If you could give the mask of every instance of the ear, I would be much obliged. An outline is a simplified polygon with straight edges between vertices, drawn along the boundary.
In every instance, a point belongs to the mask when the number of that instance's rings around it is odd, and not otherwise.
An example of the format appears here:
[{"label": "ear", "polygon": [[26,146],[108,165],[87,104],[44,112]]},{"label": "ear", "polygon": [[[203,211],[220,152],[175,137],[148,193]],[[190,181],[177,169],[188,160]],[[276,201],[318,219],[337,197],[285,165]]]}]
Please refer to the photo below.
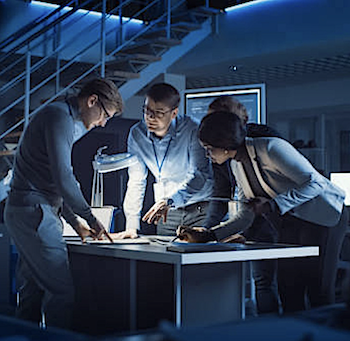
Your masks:
[{"label": "ear", "polygon": [[172,113],[171,118],[174,119],[178,114],[179,109],[177,108],[175,109],[174,109]]},{"label": "ear", "polygon": [[90,95],[87,99],[87,104],[89,108],[90,108],[97,104],[98,100],[98,96],[95,94]]}]

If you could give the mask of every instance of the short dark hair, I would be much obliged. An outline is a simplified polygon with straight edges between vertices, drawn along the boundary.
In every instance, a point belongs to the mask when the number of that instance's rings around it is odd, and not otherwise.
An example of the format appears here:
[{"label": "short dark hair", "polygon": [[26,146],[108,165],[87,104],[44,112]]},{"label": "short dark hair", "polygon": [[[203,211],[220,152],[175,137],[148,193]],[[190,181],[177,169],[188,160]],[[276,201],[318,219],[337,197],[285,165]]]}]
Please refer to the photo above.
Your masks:
[{"label": "short dark hair", "polygon": [[88,97],[95,94],[102,100],[104,105],[108,107],[112,106],[116,108],[116,113],[122,113],[123,107],[123,103],[122,98],[119,92],[117,87],[113,81],[106,79],[100,78],[96,78],[91,80],[84,84],[78,95],[81,98]]},{"label": "short dark hair", "polygon": [[227,111],[218,111],[205,116],[201,121],[199,128],[198,135],[199,138],[202,143],[207,144],[216,148],[220,148],[230,150],[237,150],[238,147],[242,145],[245,139],[246,135],[246,131],[243,125],[241,119],[237,115]]},{"label": "short dark hair", "polygon": [[156,83],[150,87],[146,94],[146,96],[153,100],[155,102],[161,102],[167,105],[169,108],[174,109],[178,107],[180,102],[180,95],[177,89],[171,85],[167,83]]}]

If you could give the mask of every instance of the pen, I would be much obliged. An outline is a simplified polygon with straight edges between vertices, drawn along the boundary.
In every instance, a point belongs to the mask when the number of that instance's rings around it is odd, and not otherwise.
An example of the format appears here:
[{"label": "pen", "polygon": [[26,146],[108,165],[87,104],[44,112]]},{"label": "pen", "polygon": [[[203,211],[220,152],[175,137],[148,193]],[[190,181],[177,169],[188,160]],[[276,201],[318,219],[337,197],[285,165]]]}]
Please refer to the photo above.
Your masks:
[{"label": "pen", "polygon": [[104,229],[104,233],[108,240],[112,243],[114,243],[113,239],[111,237],[108,232]]}]

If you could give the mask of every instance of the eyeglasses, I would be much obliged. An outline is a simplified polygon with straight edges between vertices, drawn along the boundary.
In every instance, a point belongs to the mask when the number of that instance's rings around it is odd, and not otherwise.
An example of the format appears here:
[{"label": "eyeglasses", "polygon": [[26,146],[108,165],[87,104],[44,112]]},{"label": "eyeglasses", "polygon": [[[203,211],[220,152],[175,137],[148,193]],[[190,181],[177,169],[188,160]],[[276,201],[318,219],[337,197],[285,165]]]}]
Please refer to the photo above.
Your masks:
[{"label": "eyeglasses", "polygon": [[112,115],[109,114],[104,105],[102,101],[100,99],[99,102],[103,111],[104,118],[108,121],[110,119],[119,115],[119,113],[117,112]]},{"label": "eyeglasses", "polygon": [[174,110],[175,108],[164,111],[157,110],[153,110],[146,105],[143,105],[143,109],[142,107],[143,113],[144,115],[148,115],[158,119],[162,119],[168,113]]}]

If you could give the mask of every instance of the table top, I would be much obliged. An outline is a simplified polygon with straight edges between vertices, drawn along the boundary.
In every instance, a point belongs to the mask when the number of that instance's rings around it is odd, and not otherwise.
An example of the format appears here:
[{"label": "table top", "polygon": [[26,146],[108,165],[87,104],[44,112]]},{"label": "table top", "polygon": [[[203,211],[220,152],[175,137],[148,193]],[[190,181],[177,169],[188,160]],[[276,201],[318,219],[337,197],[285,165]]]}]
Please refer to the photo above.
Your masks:
[{"label": "table top", "polygon": [[79,241],[68,240],[67,243],[69,251],[75,253],[128,259],[139,260],[182,265],[208,263],[246,261],[268,259],[289,258],[315,256],[319,256],[319,248],[316,246],[304,246],[279,244],[257,243],[249,242],[245,245],[239,244],[236,249],[227,251],[207,251],[184,253],[169,251],[166,248],[171,245],[180,245],[179,243],[165,242],[160,244],[155,242],[154,236],[148,238],[150,244],[111,244],[107,243],[95,244],[83,244]]}]

